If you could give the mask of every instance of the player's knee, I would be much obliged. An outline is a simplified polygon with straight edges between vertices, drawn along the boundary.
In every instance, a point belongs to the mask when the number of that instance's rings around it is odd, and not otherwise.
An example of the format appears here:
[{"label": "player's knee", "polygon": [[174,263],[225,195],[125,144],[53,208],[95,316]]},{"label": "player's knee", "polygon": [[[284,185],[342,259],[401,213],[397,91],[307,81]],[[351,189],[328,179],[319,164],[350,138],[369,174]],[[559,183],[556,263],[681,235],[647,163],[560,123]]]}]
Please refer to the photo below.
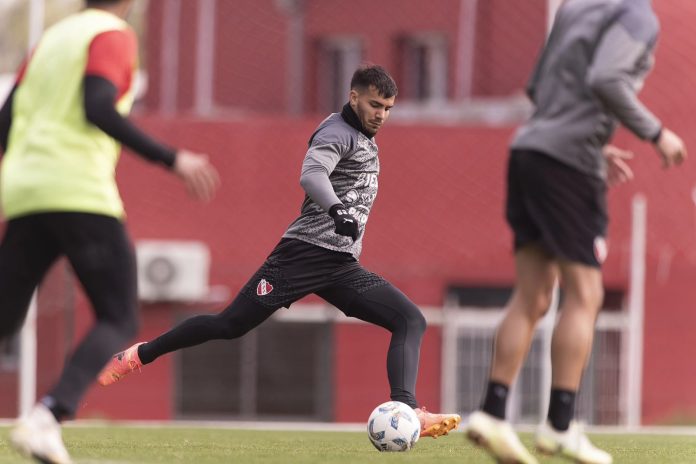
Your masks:
[{"label": "player's knee", "polygon": [[601,285],[584,285],[582,286],[578,286],[571,291],[565,292],[567,293],[563,296],[568,299],[568,306],[573,306],[590,311],[595,312],[600,309],[604,296],[604,291]]},{"label": "player's knee", "polygon": [[20,328],[20,324],[12,324],[4,325],[0,324],[0,342],[2,342],[9,338],[13,335],[18,332]]},{"label": "player's knee", "polygon": [[552,301],[551,293],[541,292],[536,292],[532,294],[528,294],[521,297],[521,306],[513,305],[513,308],[516,307],[523,313],[526,318],[533,322],[537,321],[545,316],[549,309]]},{"label": "player's knee", "polygon": [[414,332],[422,336],[425,331],[427,327],[427,322],[421,311],[416,308],[416,311],[412,312],[408,318],[407,325],[408,323],[409,330]]},{"label": "player's knee", "polygon": [[140,321],[135,312],[133,312],[119,318],[114,324],[120,334],[123,338],[128,340],[132,339],[137,336],[140,326]]},{"label": "player's knee", "polygon": [[544,317],[549,310],[552,302],[552,296],[550,292],[542,292],[535,297],[532,301],[532,310],[537,317],[540,318]]},{"label": "player's knee", "polygon": [[407,311],[402,312],[401,317],[394,319],[392,327],[389,327],[390,331],[397,336],[401,336],[409,338],[422,338],[427,326],[426,320],[420,310],[414,305]]},{"label": "player's knee", "polygon": [[124,317],[110,318],[103,318],[97,318],[97,325],[107,331],[113,339],[118,341],[120,344],[124,344],[133,339],[137,336],[139,328],[139,322],[137,318]]},{"label": "player's knee", "polygon": [[140,322],[137,317],[133,317],[127,321],[127,323],[124,329],[124,335],[129,339],[136,337],[139,331],[140,327]]}]

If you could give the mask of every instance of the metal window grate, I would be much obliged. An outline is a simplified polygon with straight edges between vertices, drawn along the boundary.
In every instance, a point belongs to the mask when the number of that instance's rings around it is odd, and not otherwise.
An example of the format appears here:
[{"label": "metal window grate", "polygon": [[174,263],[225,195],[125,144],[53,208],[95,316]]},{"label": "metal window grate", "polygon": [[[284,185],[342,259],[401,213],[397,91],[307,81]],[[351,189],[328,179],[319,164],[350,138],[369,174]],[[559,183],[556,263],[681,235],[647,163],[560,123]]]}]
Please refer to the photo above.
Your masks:
[{"label": "metal window grate", "polygon": [[176,375],[177,392],[175,410],[179,418],[225,418],[305,420],[332,420],[332,395],[333,387],[331,365],[333,349],[332,323],[320,322],[290,322],[271,320],[237,340],[210,342],[178,352]]},{"label": "metal window grate", "polygon": [[[449,354],[449,360],[454,356],[456,368],[452,381],[455,388],[445,392],[445,403],[450,402],[457,411],[472,412],[480,407],[490,367],[495,327],[502,316],[502,309],[495,311],[488,309],[477,310],[469,308],[465,310],[448,309],[445,318],[445,339],[454,339],[455,352]],[[601,314],[599,318],[592,352],[577,401],[577,418],[585,422],[597,425],[611,425],[625,423],[625,413],[621,399],[621,375],[626,366],[622,362],[622,331],[628,330],[628,322],[619,314]],[[516,383],[512,389],[508,406],[508,416],[513,422],[535,424],[545,417],[548,400],[548,387],[550,380],[550,362],[549,351],[553,317],[548,317],[541,322],[533,341],[527,358]],[[445,341],[445,347],[450,343]]]}]

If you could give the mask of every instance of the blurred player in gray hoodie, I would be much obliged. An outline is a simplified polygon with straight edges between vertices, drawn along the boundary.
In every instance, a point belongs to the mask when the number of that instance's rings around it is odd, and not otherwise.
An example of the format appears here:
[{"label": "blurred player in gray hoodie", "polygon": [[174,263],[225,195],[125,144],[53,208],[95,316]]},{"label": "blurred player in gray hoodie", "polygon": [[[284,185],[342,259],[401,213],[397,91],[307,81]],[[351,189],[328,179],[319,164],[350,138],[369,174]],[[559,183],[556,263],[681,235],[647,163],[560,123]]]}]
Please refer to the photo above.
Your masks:
[{"label": "blurred player in gray hoodie", "polygon": [[552,337],[552,382],[548,417],[536,434],[536,448],[546,454],[559,454],[576,462],[591,464],[610,464],[611,455],[593,446],[573,418],[575,399],[591,349],[595,323],[603,298],[601,266],[607,254],[605,238],[607,229],[606,186],[630,179],[633,173],[624,161],[630,154],[608,144],[619,122],[642,140],[652,144],[666,167],[680,164],[686,157],[686,150],[681,139],[666,127],[638,100],[637,95],[654,61],[653,54],[659,31],[659,24],[649,0],[566,0],[559,9],[550,35],[529,83],[528,94],[535,106],[534,114],[517,132],[512,142],[508,168],[506,217],[514,235],[517,283],[497,331],[489,381],[481,410],[471,415],[467,431],[469,438],[481,445],[500,462],[534,464],[537,460],[526,450],[505,418],[508,392],[528,352],[536,325],[549,308],[555,283],[559,278],[563,295],[559,318]]}]

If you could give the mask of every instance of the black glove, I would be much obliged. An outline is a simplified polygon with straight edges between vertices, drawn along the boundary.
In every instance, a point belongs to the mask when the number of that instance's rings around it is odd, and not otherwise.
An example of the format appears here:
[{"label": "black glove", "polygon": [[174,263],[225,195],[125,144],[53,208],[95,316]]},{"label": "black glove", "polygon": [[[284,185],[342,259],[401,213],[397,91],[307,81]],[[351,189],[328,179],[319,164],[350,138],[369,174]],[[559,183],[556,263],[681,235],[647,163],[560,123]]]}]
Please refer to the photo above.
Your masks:
[{"label": "black glove", "polygon": [[344,205],[340,204],[335,204],[329,209],[329,214],[333,219],[335,223],[335,233],[344,236],[351,237],[355,241],[357,240],[359,233],[358,220],[348,212]]}]

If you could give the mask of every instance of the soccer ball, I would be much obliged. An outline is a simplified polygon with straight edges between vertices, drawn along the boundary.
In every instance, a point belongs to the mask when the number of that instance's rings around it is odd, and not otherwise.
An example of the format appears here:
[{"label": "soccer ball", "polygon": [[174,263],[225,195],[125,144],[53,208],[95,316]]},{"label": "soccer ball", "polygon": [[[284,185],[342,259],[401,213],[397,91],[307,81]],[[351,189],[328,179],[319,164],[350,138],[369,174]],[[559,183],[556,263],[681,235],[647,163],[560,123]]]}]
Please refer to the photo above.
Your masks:
[{"label": "soccer ball", "polygon": [[371,442],[378,451],[406,451],[412,448],[419,439],[420,431],[420,422],[414,410],[406,404],[396,401],[391,401],[379,405],[374,410],[369,417],[367,426],[368,436]]}]

